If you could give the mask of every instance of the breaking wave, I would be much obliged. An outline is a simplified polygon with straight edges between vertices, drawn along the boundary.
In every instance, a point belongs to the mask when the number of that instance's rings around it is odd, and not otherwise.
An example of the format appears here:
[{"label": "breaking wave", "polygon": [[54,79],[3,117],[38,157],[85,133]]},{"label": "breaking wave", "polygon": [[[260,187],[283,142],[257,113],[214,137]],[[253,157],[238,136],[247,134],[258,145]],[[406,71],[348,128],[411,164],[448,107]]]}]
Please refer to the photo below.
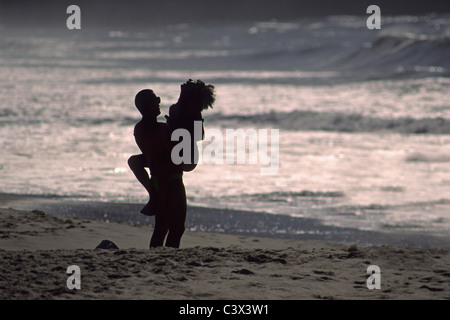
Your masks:
[{"label": "breaking wave", "polygon": [[391,132],[421,134],[450,134],[450,120],[439,117],[433,118],[425,118],[417,119],[408,117],[387,119],[383,118],[370,117],[357,114],[348,114],[335,112],[325,113],[310,111],[293,111],[291,112],[274,112],[252,115],[231,115],[215,114],[208,117],[208,121],[224,123],[239,124],[250,124],[258,126],[269,126],[287,130],[292,130],[299,131],[303,130],[310,131],[316,130],[323,131],[352,132]]}]

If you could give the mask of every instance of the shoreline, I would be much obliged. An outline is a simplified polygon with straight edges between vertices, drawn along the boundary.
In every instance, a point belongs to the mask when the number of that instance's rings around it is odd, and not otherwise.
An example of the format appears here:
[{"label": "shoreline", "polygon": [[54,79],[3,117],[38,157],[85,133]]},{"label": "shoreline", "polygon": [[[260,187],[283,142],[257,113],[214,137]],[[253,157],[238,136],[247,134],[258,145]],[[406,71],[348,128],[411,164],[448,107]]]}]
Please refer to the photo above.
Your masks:
[{"label": "shoreline", "polygon": [[[369,231],[324,225],[317,219],[293,217],[285,215],[277,215],[266,213],[227,209],[221,209],[188,205],[186,224],[186,231],[214,233],[228,235],[239,235],[280,239],[324,241],[348,244],[376,245],[385,245],[401,247],[430,248],[450,248],[450,238],[422,232],[383,232]],[[44,196],[34,196],[0,193],[0,208],[12,208],[29,211],[38,210],[54,216],[61,217],[124,223],[131,225],[151,226],[154,222],[154,217],[147,217],[138,213],[143,204],[72,200],[64,197]]]}]

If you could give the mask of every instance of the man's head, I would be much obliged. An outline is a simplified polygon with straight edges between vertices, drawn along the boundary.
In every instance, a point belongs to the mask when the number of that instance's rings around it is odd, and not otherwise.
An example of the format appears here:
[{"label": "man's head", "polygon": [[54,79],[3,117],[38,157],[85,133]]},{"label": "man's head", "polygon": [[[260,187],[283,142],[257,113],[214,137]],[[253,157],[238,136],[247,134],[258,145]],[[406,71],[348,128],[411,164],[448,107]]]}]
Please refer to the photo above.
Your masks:
[{"label": "man's head", "polygon": [[147,89],[139,91],[135,98],[135,106],[140,112],[143,116],[153,117],[157,117],[161,113],[159,105],[161,101],[160,97],[156,96],[153,90]]}]

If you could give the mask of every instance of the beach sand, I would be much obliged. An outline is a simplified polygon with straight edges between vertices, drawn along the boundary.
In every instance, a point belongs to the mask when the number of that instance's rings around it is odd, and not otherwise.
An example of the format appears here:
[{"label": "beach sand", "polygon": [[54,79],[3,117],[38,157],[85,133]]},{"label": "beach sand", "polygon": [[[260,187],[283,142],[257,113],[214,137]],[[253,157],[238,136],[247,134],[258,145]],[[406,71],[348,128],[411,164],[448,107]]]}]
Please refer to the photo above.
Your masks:
[{"label": "beach sand", "polygon": [[[166,248],[147,249],[152,230],[152,226],[134,226],[122,223],[56,217],[37,210],[29,211],[2,208],[0,212],[0,299],[107,299],[210,300],[214,299],[261,300],[339,299],[450,299],[450,261],[449,248],[413,248],[393,246],[382,246],[352,245],[314,240],[282,239],[200,232],[185,232],[180,249]],[[368,290],[366,282],[369,276],[366,269],[371,265],[378,265],[381,271],[381,289]],[[67,267],[77,265],[80,269],[81,289],[72,291],[67,288]],[[113,241],[120,249],[94,249],[104,239]]]}]

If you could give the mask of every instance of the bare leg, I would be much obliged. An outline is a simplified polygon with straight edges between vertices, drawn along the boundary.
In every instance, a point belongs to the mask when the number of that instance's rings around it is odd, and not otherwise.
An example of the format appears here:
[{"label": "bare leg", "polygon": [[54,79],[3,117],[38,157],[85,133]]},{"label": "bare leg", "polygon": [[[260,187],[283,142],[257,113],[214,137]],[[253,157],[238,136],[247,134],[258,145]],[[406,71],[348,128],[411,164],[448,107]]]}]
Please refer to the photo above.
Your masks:
[{"label": "bare leg", "polygon": [[142,184],[147,191],[149,195],[149,201],[140,212],[146,215],[155,215],[155,205],[151,205],[151,201],[156,203],[157,198],[148,173],[145,168],[146,164],[145,157],[141,154],[139,155],[135,155],[131,156],[128,160],[128,164],[130,168],[133,172],[138,181]]},{"label": "bare leg", "polygon": [[162,246],[167,235],[167,238],[165,244],[168,247],[179,248],[182,236],[185,230],[185,225],[187,206],[185,188],[182,179],[176,179],[169,182],[165,181],[161,183],[161,188],[159,198],[162,210],[158,211],[155,217],[155,229],[154,229],[150,244],[150,248],[155,247]]},{"label": "bare leg", "polygon": [[155,226],[151,239],[150,244],[150,248],[163,246],[165,237],[166,237],[169,227],[168,228],[168,223],[167,216],[163,213],[157,213],[155,217]]},{"label": "bare leg", "polygon": [[167,214],[168,212],[168,234],[167,239],[165,245],[168,247],[179,248],[182,236],[185,230],[185,224],[187,208],[185,187],[182,179],[177,179],[170,182],[170,192],[168,196],[169,197]]}]

